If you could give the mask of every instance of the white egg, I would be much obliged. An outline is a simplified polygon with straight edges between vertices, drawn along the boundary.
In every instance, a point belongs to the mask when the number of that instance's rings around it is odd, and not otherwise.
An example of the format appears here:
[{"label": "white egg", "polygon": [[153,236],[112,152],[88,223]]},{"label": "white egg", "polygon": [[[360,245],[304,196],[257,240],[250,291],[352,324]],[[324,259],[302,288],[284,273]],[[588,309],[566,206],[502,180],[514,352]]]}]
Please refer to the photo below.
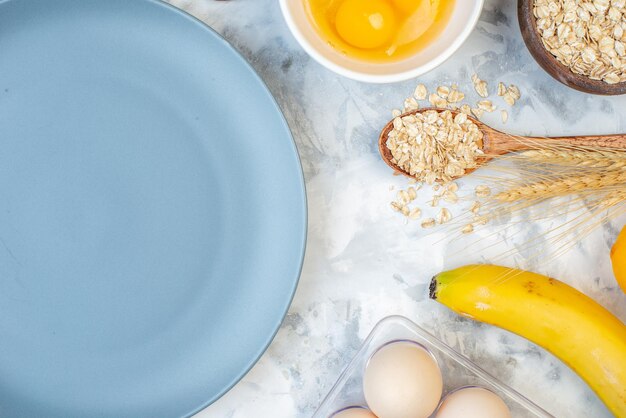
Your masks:
[{"label": "white egg", "polygon": [[442,402],[436,414],[435,418],[511,418],[511,414],[507,406],[499,396],[492,392],[486,389],[477,387],[466,387],[453,392],[446,396]]},{"label": "white egg", "polygon": [[373,413],[368,410],[364,408],[358,407],[350,407],[338,412],[334,414],[331,418],[377,418]]},{"label": "white egg", "polygon": [[442,392],[442,377],[441,372],[436,361],[428,351],[418,344],[407,341],[398,341],[382,347],[371,358],[365,370],[363,381],[365,398],[368,406],[378,418],[426,418],[431,415],[439,403]]}]

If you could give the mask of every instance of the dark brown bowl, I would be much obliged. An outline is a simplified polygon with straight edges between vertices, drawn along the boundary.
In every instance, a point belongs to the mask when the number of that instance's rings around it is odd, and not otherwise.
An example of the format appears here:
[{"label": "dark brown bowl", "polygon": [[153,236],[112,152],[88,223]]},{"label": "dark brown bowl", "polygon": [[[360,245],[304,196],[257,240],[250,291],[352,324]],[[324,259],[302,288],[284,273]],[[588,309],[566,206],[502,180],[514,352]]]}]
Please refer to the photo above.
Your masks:
[{"label": "dark brown bowl", "polygon": [[525,43],[531,54],[540,66],[555,79],[570,87],[583,92],[601,95],[617,95],[626,94],[626,82],[622,82],[614,84],[608,84],[600,80],[593,80],[588,77],[577,74],[559,62],[542,44],[539,33],[536,26],[536,19],[533,14],[533,8],[534,0],[518,0],[518,18],[522,35]]}]

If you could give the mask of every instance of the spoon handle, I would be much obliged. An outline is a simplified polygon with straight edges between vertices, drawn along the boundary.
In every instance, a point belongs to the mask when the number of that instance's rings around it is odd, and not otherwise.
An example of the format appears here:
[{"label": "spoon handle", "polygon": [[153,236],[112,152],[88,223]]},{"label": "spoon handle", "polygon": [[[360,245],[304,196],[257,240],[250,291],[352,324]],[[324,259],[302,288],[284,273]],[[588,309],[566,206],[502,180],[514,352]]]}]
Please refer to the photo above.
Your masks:
[{"label": "spoon handle", "polygon": [[575,146],[590,146],[612,148],[626,149],[626,134],[616,134],[612,135],[603,135],[581,136],[553,137],[551,140],[566,142]]},{"label": "spoon handle", "polygon": [[550,138],[540,137],[518,137],[512,136],[496,131],[487,134],[483,148],[488,155],[501,155],[510,152],[526,150],[534,148],[533,143],[540,142],[544,140],[557,141],[566,143],[572,146],[588,146],[619,149],[626,149],[626,134],[604,135],[582,136],[548,137]]}]

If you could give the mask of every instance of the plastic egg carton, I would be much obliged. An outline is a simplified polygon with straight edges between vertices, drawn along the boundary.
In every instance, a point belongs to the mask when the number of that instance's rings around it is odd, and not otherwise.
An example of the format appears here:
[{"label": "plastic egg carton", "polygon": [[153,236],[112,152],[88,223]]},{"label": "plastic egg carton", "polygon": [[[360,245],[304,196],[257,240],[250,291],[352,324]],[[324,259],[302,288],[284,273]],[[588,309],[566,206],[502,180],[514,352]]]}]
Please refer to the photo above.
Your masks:
[{"label": "plastic egg carton", "polygon": [[376,350],[385,344],[397,340],[409,340],[417,342],[427,348],[435,357],[441,369],[444,385],[443,396],[457,388],[465,386],[479,386],[490,390],[499,395],[509,407],[513,418],[554,418],[554,417],[519,393],[492,376],[474,363],[405,317],[399,316],[391,316],[382,320],[376,325],[355,356],[342,373],[312,418],[328,418],[341,409],[349,406],[366,405],[363,394],[362,383],[363,372],[369,359]]}]

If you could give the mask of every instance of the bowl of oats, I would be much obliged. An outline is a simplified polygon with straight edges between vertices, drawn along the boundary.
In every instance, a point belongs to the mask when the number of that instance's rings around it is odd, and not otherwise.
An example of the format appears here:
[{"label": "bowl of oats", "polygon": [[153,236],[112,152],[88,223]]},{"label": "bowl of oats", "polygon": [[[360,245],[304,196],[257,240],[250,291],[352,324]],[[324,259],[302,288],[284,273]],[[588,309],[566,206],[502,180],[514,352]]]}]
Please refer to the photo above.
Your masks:
[{"label": "bowl of oats", "polygon": [[553,77],[565,85],[584,92],[603,95],[615,95],[626,94],[626,0],[518,0],[518,17],[523,38],[530,52],[539,65]]}]

